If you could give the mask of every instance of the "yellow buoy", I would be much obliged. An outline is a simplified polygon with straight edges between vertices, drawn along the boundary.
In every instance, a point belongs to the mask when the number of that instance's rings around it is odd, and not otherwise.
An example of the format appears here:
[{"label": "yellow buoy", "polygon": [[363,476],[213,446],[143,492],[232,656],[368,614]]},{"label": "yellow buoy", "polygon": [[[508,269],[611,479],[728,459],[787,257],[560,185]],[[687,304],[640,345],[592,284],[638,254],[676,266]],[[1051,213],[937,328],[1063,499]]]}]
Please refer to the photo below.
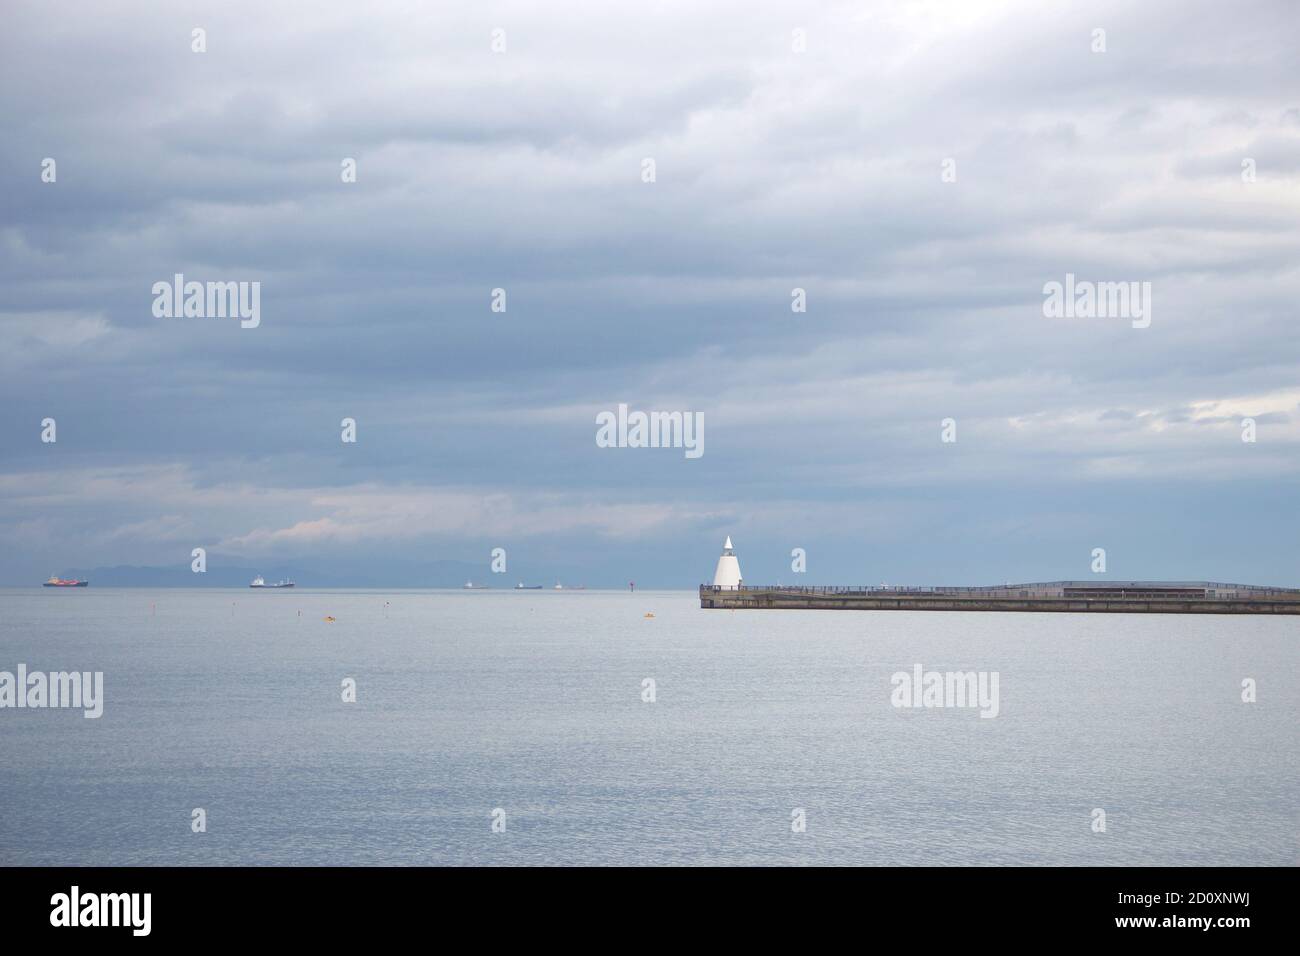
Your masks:
[{"label": "yellow buoy", "polygon": [[654,613],[648,612],[644,615],[644,618],[649,619],[651,619],[655,617]]},{"label": "yellow buoy", "polygon": [[335,617],[331,616],[327,616],[322,620],[332,623],[336,621]]}]

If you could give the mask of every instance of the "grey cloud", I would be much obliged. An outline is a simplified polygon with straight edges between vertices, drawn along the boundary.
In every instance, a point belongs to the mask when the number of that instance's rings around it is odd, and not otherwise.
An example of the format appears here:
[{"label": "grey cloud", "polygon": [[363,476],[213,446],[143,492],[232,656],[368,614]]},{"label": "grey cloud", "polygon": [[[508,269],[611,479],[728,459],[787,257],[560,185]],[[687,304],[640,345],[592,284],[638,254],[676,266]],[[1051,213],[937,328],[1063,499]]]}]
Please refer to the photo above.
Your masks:
[{"label": "grey cloud", "polygon": [[[17,4],[0,45],[0,344],[0,477],[9,476],[0,529],[27,542],[0,570],[17,584],[75,546],[100,549],[68,566],[150,561],[190,533],[256,550],[302,522],[343,520],[317,500],[321,489],[385,488],[395,509],[420,510],[400,489],[565,502],[554,526],[506,517],[534,545],[632,557],[581,520],[581,507],[669,515],[637,526],[655,573],[675,582],[684,547],[737,523],[762,542],[799,531],[860,562],[863,534],[889,538],[899,568],[924,568],[925,542],[904,532],[939,519],[953,575],[972,570],[983,535],[1025,536],[1044,568],[1070,543],[1039,525],[1067,487],[1078,501],[1109,501],[1119,523],[1143,514],[1135,483],[1187,505],[1237,495],[1276,505],[1294,483],[1299,437],[1287,412],[1266,410],[1296,387],[1297,214],[1297,22],[1285,4],[1262,4],[1247,15],[1209,3],[1040,7],[1023,3],[991,15],[959,3],[930,19],[907,5],[627,10],[592,18],[571,7],[434,8],[225,5],[207,10],[85,7],[58,23],[38,4]],[[621,401],[704,410],[709,450],[698,462],[595,448],[592,415]],[[249,332],[222,320],[153,319],[150,285],[173,275],[263,282],[263,326]],[[1068,272],[1097,281],[1152,281],[1156,303],[1152,328],[1134,331],[1125,320],[1044,320],[1041,287]],[[187,476],[166,505],[124,494],[93,508],[13,489],[124,468]],[[426,545],[477,554],[474,534],[412,521],[426,536],[394,543],[393,562]],[[1239,399],[1270,427],[1246,460],[1232,419]],[[1260,188],[1242,189],[1237,143],[1260,154]],[[349,550],[328,534],[309,545],[346,566]],[[43,416],[59,418],[58,446],[35,441]],[[1227,517],[1211,521],[1206,540],[1239,541]],[[361,422],[355,449],[337,441],[343,415]],[[958,418],[958,445],[938,444],[938,420]],[[487,33],[505,26],[511,52],[494,58]],[[189,53],[189,29],[208,27],[209,53]],[[809,29],[809,53],[789,53],[791,26]],[[58,184],[39,182],[41,157],[58,158]],[[358,183],[338,182],[342,157],[358,158]],[[506,287],[510,311],[489,313],[488,292]],[[1108,53],[1088,53],[1089,31],[1107,28]],[[789,311],[794,286],[808,290],[809,312]],[[657,160],[658,182],[639,182],[644,156]],[[987,510],[1018,503],[1025,517],[998,519]],[[957,159],[958,182],[940,182],[944,158]],[[231,494],[244,480],[267,495]]]}]

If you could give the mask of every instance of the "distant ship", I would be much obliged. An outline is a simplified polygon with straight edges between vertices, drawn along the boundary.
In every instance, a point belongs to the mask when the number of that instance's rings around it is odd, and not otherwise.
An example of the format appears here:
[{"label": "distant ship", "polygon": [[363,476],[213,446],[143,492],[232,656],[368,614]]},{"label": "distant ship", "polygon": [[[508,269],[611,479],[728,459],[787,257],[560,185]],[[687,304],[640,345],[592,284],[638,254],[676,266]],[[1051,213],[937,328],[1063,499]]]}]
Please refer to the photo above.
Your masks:
[{"label": "distant ship", "polygon": [[463,589],[468,590],[483,590],[490,589],[485,585],[475,585],[472,581],[468,581],[463,585]]},{"label": "distant ship", "polygon": [[260,575],[253,579],[249,586],[250,588],[259,589],[267,589],[290,588],[296,586],[293,581],[282,581],[268,585]]},{"label": "distant ship", "polygon": [[586,590],[585,585],[570,586],[566,587],[558,582],[554,587],[555,590]]},{"label": "distant ship", "polygon": [[51,576],[51,578],[42,584],[45,587],[87,587],[89,582],[84,580],[70,579],[63,579],[56,576]]},{"label": "distant ship", "polygon": [[519,590],[539,590],[543,589],[543,585],[527,586],[520,582],[519,582],[514,589]]}]

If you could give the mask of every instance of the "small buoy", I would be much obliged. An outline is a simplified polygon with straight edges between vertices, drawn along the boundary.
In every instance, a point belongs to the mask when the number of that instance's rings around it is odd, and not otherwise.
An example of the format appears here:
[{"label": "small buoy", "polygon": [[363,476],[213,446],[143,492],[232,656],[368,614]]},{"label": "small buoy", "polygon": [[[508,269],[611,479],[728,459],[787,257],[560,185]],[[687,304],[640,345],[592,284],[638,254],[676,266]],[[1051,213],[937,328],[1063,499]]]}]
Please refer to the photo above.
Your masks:
[{"label": "small buoy", "polygon": [[325,623],[326,622],[332,623],[336,621],[336,618],[332,616],[327,616],[323,619]]},{"label": "small buoy", "polygon": [[649,619],[651,619],[655,617],[654,613],[648,612],[644,615],[644,618]]}]

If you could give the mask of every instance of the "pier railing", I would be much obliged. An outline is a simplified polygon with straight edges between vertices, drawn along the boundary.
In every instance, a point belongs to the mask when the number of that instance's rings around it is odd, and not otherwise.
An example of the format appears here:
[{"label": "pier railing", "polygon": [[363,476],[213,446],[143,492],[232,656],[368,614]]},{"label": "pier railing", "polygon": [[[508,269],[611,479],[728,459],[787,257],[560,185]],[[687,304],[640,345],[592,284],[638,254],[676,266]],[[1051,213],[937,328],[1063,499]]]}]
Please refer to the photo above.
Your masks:
[{"label": "pier railing", "polygon": [[725,587],[701,583],[700,593],[773,592],[803,595],[893,595],[1030,599],[1037,598],[1117,600],[1142,600],[1159,599],[1182,600],[1300,600],[1300,589],[1209,583],[1205,584],[1157,583],[1102,583],[1081,585],[1076,581],[1004,586],[901,586],[879,585],[853,586],[777,585]]},{"label": "pier railing", "polygon": [[887,585],[857,586],[743,585],[735,587],[727,587],[701,583],[700,588],[706,591],[724,592],[747,591],[775,591],[799,593],[851,594],[866,593],[973,594],[1019,593],[1024,588],[941,586],[928,587],[918,586],[891,586]]},{"label": "pier railing", "polygon": [[[1026,589],[990,587],[937,586],[933,587],[913,586],[814,586],[776,585],[727,587],[702,583],[700,591],[725,593],[746,592],[778,592],[794,594],[856,595],[861,594],[894,594],[952,596],[968,595],[973,596],[998,596],[1015,597],[1026,596]],[[1035,591],[1029,590],[1027,595],[1033,595]]]}]

